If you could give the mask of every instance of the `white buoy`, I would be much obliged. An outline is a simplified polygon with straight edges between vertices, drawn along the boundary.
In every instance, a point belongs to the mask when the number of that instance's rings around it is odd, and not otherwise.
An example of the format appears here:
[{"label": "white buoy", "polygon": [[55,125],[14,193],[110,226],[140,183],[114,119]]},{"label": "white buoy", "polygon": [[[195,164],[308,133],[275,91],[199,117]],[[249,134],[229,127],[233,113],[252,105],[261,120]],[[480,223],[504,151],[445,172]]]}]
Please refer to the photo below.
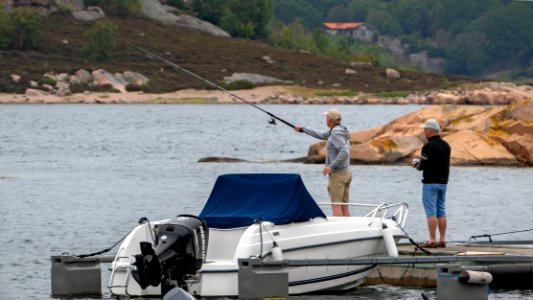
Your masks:
[{"label": "white buoy", "polygon": [[471,284],[480,284],[482,285],[491,283],[493,279],[492,274],[488,272],[475,271],[469,270],[462,270],[461,273],[460,281],[464,283]]},{"label": "white buoy", "polygon": [[382,231],[383,238],[385,243],[388,254],[391,257],[398,257],[398,250],[393,236],[393,232],[394,230],[390,228],[384,228]]},{"label": "white buoy", "polygon": [[281,249],[275,241],[273,243],[273,248],[272,246],[271,252],[273,260],[278,261],[284,260],[283,259],[283,254]]}]

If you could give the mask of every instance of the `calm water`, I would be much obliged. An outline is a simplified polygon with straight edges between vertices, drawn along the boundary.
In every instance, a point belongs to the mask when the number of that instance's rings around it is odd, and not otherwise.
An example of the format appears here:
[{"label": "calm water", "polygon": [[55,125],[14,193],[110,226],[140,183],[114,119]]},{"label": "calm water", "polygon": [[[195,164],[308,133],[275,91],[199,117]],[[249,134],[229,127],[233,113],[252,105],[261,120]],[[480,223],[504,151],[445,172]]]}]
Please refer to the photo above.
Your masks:
[{"label": "calm water", "polygon": [[[139,218],[145,216],[152,220],[171,217],[181,213],[199,213],[217,176],[224,173],[243,172],[292,172],[301,174],[308,189],[318,202],[328,201],[325,178],[320,174],[321,166],[290,163],[263,163],[264,161],[286,159],[305,156],[308,145],[316,141],[310,137],[296,132],[281,123],[277,126],[268,125],[266,115],[246,105],[0,105],[0,244],[3,248],[0,263],[0,299],[50,299],[50,256],[65,252],[80,254],[97,251],[111,246],[134,226]],[[533,228],[533,203],[532,198],[533,168],[471,168],[452,167],[448,194],[449,240],[466,240],[472,235]],[[420,173],[407,166],[353,166],[352,201],[374,203],[403,201],[411,205],[406,230],[416,240],[426,240],[425,220],[420,201]],[[416,110],[419,106],[354,106],[341,106],[346,124],[352,131],[380,125],[408,112]],[[421,299],[420,293],[432,290],[406,289],[384,285],[362,288],[342,296],[302,296],[293,299]],[[264,105],[265,109],[289,121],[325,129],[322,112],[330,108],[325,106],[274,106]],[[498,291],[490,295],[491,299],[533,299],[533,291]],[[250,163],[197,163],[198,159],[208,156],[230,156],[254,161]],[[522,233],[500,237],[504,239],[531,239],[530,235]],[[104,287],[104,298],[111,297]]]}]

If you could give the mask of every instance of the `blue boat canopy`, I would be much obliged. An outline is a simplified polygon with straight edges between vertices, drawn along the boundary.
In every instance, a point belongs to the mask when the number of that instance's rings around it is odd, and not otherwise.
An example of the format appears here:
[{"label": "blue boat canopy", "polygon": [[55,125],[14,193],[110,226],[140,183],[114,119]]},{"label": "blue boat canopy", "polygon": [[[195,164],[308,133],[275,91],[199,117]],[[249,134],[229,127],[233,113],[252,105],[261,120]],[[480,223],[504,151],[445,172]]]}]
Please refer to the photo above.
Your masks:
[{"label": "blue boat canopy", "polygon": [[207,222],[208,227],[224,229],[249,226],[259,219],[277,224],[285,224],[308,221],[316,217],[326,217],[307,190],[299,174],[227,174],[219,176],[207,201],[199,216]]}]

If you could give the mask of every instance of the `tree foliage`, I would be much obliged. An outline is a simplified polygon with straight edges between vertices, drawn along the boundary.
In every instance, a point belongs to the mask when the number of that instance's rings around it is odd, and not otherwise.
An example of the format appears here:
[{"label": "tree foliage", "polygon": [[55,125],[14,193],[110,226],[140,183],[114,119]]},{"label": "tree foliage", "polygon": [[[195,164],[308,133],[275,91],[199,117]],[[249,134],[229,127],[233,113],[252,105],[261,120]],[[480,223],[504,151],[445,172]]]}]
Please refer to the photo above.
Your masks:
[{"label": "tree foliage", "polygon": [[270,0],[193,0],[191,3],[191,9],[200,18],[219,26],[233,36],[256,39],[259,38],[264,38],[268,35],[267,28],[272,16],[272,5]]},{"label": "tree foliage", "polygon": [[10,36],[12,31],[12,29],[8,14],[4,12],[3,6],[0,5],[0,49],[7,49],[9,45]]},{"label": "tree foliage", "polygon": [[99,60],[101,61],[109,59],[110,54],[116,47],[116,40],[118,32],[118,28],[110,21],[101,21],[96,23],[95,23],[93,27],[84,33],[84,42],[82,46],[82,52],[85,57],[91,59]]},{"label": "tree foliage", "polygon": [[34,48],[37,44],[40,34],[41,18],[36,11],[26,7],[17,7],[11,13],[6,13],[0,8],[0,48],[6,49],[7,48],[22,50]]},{"label": "tree foliage", "polygon": [[202,19],[216,25],[220,24],[223,12],[224,6],[224,0],[192,0],[191,5],[192,11],[196,13],[197,16]]},{"label": "tree foliage", "polygon": [[296,16],[309,32],[322,28],[322,22],[364,22],[378,29],[380,33],[400,38],[409,45],[408,52],[427,51],[433,57],[442,57],[448,60],[446,67],[448,72],[470,75],[481,75],[490,68],[491,63],[510,64],[526,70],[531,69],[533,49],[533,3],[526,1],[494,0],[475,1],[453,0],[335,0],[272,0],[275,17],[285,24],[290,24]]}]

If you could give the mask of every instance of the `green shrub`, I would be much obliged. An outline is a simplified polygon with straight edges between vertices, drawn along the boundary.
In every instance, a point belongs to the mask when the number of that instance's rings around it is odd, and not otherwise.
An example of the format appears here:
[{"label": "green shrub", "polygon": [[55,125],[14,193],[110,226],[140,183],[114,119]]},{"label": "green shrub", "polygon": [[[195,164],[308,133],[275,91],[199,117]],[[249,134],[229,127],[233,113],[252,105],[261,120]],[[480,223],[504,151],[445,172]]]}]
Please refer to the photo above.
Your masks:
[{"label": "green shrub", "polygon": [[373,65],[377,65],[378,61],[378,59],[374,54],[365,52],[360,52],[353,55],[352,60],[356,62],[365,62],[369,63]]},{"label": "green shrub", "polygon": [[326,91],[316,92],[315,95],[318,96],[324,96],[331,97],[340,96],[344,96],[349,97],[357,95],[357,92],[348,90],[343,90],[341,91]]},{"label": "green shrub", "polygon": [[250,89],[254,87],[254,85],[252,82],[245,80],[239,80],[223,84],[223,87],[228,90],[235,90]]},{"label": "green shrub", "polygon": [[9,94],[24,94],[27,88],[26,86],[7,86],[3,87],[0,87],[0,92],[6,93]]},{"label": "green shrub", "polygon": [[16,7],[9,15],[8,21],[11,25],[10,42],[13,48],[18,49],[26,49],[35,47],[40,34],[41,18],[38,13],[30,8],[24,7]]},{"label": "green shrub", "polygon": [[83,93],[84,91],[89,90],[88,86],[87,85],[79,84],[71,84],[69,87],[69,88],[73,94],[79,93]]},{"label": "green shrub", "polygon": [[73,4],[69,3],[64,0],[55,0],[55,4],[58,10],[58,13],[61,14],[69,14],[73,11],[75,10],[75,6]]},{"label": "green shrub", "polygon": [[82,46],[82,52],[85,57],[91,59],[99,60],[101,61],[109,59],[109,53],[116,48],[116,40],[118,29],[112,22],[108,21],[101,21],[96,23],[93,27],[84,33],[84,42]]},{"label": "green shrub", "polygon": [[121,16],[135,15],[139,13],[141,8],[141,4],[139,0],[84,0],[84,4],[87,6],[98,6],[102,8],[107,14]]},{"label": "green shrub", "polygon": [[113,87],[113,86],[109,84],[107,84],[103,85],[94,87],[93,86],[91,90],[95,92],[110,93],[120,93],[120,91],[114,88]]},{"label": "green shrub", "polygon": [[125,87],[128,92],[141,91],[143,91],[143,86],[136,84],[127,84],[129,85],[125,85],[127,86]]},{"label": "green shrub", "polygon": [[3,5],[0,5],[0,49],[7,49],[9,45],[10,38],[12,30],[12,25],[9,19],[9,15],[8,14],[4,12]]},{"label": "green shrub", "polygon": [[381,92],[373,94],[377,97],[384,98],[407,97],[410,93],[411,92],[406,91],[390,91],[388,92]]},{"label": "green shrub", "polygon": [[43,84],[47,84],[53,86],[55,86],[57,82],[57,81],[49,77],[46,76],[42,77],[39,81],[39,83]]},{"label": "green shrub", "polygon": [[183,10],[187,8],[183,0],[168,0],[167,3],[169,5],[177,8]]}]

